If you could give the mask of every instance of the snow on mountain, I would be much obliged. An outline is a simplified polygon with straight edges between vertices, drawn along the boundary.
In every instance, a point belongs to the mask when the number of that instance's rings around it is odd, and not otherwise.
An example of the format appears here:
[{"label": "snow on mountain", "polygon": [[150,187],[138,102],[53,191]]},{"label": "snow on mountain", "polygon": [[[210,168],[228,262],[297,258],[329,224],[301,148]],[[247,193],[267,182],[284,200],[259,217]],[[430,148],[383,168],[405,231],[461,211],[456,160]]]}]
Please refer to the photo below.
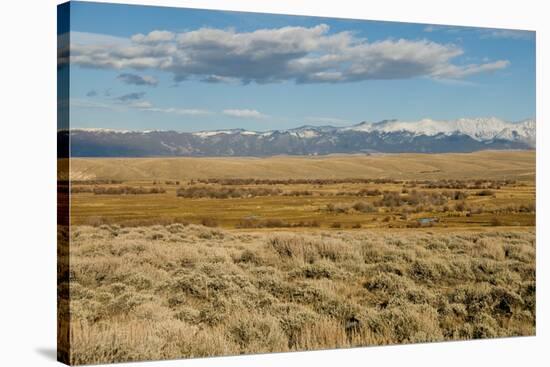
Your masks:
[{"label": "snow on mountain", "polygon": [[[251,131],[240,129],[192,132],[162,131],[134,131],[99,129],[70,129],[71,151],[74,156],[254,156],[267,156],[283,154],[296,155],[318,155],[338,153],[354,153],[377,152],[390,153],[413,152],[423,153],[468,152],[490,149],[534,149],[536,142],[536,123],[533,119],[516,122],[508,122],[495,118],[480,118],[468,119],[464,118],[450,121],[440,121],[429,119],[410,121],[386,120],[374,123],[365,122],[349,127],[315,126],[308,125],[286,130],[258,131]],[[66,130],[58,133],[66,134]]]},{"label": "snow on mountain", "polygon": [[422,135],[431,136],[442,134],[448,135],[457,134],[464,134],[478,141],[484,141],[498,138],[508,140],[518,140],[528,142],[534,142],[535,132],[535,120],[526,120],[519,122],[507,122],[494,117],[488,118],[463,118],[455,120],[440,121],[429,119],[424,119],[417,121],[386,120],[374,123],[364,122],[354,126],[343,128],[345,130],[349,130],[367,132],[380,132],[385,133],[406,132],[414,134],[418,136]]},{"label": "snow on mountain", "polygon": [[231,132],[225,131],[200,131],[202,132],[197,132],[193,133],[193,135],[198,136],[202,138],[205,138],[221,134],[228,134]]},{"label": "snow on mountain", "polygon": [[294,129],[286,130],[286,132],[293,136],[306,139],[318,137],[325,133],[337,131],[339,129],[331,126],[319,126],[305,125]]},{"label": "snow on mountain", "polygon": [[118,133],[123,134],[135,132],[136,131],[126,130],[117,129],[101,128],[75,128],[70,130],[73,132],[78,132],[80,131],[92,133]]},{"label": "snow on mountain", "polygon": [[311,138],[318,137],[319,135],[319,131],[318,131],[314,128],[306,127],[302,127],[304,128],[293,129],[288,131],[289,134],[300,138]]},{"label": "snow on mountain", "polygon": [[306,130],[304,131],[297,132],[295,131],[289,131],[289,134],[300,138],[313,138],[319,136],[319,135],[316,131],[312,130]]},{"label": "snow on mountain", "polygon": [[500,132],[504,129],[511,127],[512,123],[508,123],[496,118],[493,117],[489,118],[480,118],[468,119],[464,118],[449,122],[451,126],[453,126],[455,131],[469,136],[477,140],[485,140],[492,139]]},{"label": "snow on mountain", "polygon": [[536,145],[536,124],[534,120],[525,120],[515,124],[515,125],[511,127],[507,127],[498,133],[495,137],[495,139],[507,140],[512,141],[521,141],[526,143],[533,147]]},{"label": "snow on mountain", "polygon": [[257,132],[244,130],[240,129],[231,129],[229,130],[225,130],[203,131],[191,133],[194,135],[203,138],[211,137],[212,136],[226,134],[224,135],[230,134],[251,135],[257,135]]},{"label": "snow on mountain", "polygon": [[[415,136],[426,136],[430,137],[442,134],[448,136],[455,134],[462,134],[468,136],[477,141],[481,142],[495,139],[522,142],[534,147],[536,139],[536,123],[534,119],[529,119],[517,122],[509,122],[493,117],[487,118],[462,118],[455,120],[440,120],[424,119],[416,121],[385,120],[378,122],[362,122],[356,125],[346,127],[316,126],[306,125],[296,128],[287,130],[259,132],[240,129],[205,131],[195,132],[190,134],[204,139],[218,135],[228,135],[235,134],[247,136],[269,137],[276,133],[286,134],[303,139],[313,139],[331,133],[350,132],[354,131],[368,133],[403,133]],[[72,131],[82,131],[94,133],[116,133],[120,134],[135,133],[147,134],[153,132],[163,132],[158,130],[144,131],[135,131],[98,128],[84,128],[82,129],[72,129]]]}]

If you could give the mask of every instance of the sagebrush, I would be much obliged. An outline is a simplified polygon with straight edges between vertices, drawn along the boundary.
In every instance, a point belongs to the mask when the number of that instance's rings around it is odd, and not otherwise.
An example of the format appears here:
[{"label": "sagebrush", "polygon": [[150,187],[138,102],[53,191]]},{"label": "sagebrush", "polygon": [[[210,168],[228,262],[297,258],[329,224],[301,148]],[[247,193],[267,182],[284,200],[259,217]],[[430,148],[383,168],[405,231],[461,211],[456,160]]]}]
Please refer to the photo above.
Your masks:
[{"label": "sagebrush", "polygon": [[489,229],[473,232],[465,230],[430,231],[426,229],[386,232],[368,230],[342,231],[314,229],[298,233],[282,230],[266,232],[245,230],[226,230],[178,223],[164,226],[122,228],[117,226],[76,226],[71,229],[70,269],[71,362],[80,364],[269,352],[526,335],[535,334],[535,230],[509,230]]}]

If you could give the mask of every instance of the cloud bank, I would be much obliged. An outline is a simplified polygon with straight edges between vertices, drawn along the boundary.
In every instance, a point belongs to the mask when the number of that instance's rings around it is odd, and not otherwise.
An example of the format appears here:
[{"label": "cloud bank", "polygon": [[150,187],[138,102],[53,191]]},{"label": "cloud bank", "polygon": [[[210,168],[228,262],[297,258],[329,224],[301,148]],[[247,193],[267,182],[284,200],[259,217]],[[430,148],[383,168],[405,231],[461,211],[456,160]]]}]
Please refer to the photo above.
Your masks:
[{"label": "cloud bank", "polygon": [[265,115],[256,110],[246,109],[225,109],[227,110],[223,110],[223,114],[231,117],[242,118],[258,119],[262,119],[267,117],[267,115]]},{"label": "cloud bank", "polygon": [[[329,25],[322,24],[312,27],[286,27],[271,29],[260,29],[250,32],[237,32],[231,29],[204,28],[180,33],[160,30],[153,31],[146,35],[138,34],[128,39],[122,39],[117,43],[94,42],[88,34],[85,42],[79,42],[78,36],[72,37],[71,52],[71,62],[84,67],[125,70],[158,70],[171,73],[176,82],[192,78],[209,82],[227,82],[236,80],[242,83],[271,83],[285,81],[293,81],[297,83],[335,83],[382,79],[405,79],[419,77],[458,79],[475,74],[489,72],[505,68],[510,64],[506,59],[482,63],[465,65],[456,62],[456,58],[464,53],[463,49],[453,44],[444,44],[426,40],[390,39],[372,42],[348,32],[329,33]],[[122,80],[135,83],[140,81],[126,73]]]}]

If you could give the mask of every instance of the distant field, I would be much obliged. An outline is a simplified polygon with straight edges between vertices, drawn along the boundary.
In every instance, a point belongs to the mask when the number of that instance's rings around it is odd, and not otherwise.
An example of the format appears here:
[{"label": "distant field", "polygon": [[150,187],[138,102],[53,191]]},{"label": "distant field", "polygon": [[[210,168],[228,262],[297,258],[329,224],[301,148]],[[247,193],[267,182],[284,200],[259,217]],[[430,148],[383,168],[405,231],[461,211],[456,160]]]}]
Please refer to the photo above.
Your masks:
[{"label": "distant field", "polygon": [[484,151],[480,152],[457,154],[407,154],[363,155],[337,155],[317,157],[221,158],[71,158],[71,178],[80,180],[101,179],[113,179],[127,181],[152,180],[185,180],[203,178],[287,178],[291,179],[302,178],[389,178],[409,180],[414,179],[500,179],[535,180],[535,151]]},{"label": "distant field", "polygon": [[72,191],[72,224],[111,224],[134,225],[167,224],[175,222],[202,224],[230,228],[371,228],[402,228],[426,225],[437,227],[530,226],[535,225],[535,156],[533,152],[516,151],[434,155],[412,154],[375,156],[281,157],[260,159],[228,158],[72,159],[71,163]]},{"label": "distant field", "polygon": [[[438,223],[429,223],[438,227],[505,226],[533,226],[535,222],[534,204],[535,200],[535,191],[532,185],[503,186],[499,189],[487,190],[491,195],[479,196],[483,189],[427,189],[422,187],[403,189],[408,184],[358,184],[348,183],[316,186],[306,185],[270,185],[279,188],[283,194],[272,196],[226,198],[215,198],[201,197],[195,198],[177,197],[178,187],[210,187],[214,190],[223,190],[223,186],[214,184],[204,185],[192,185],[181,183],[177,186],[162,184],[153,185],[149,182],[129,182],[134,186],[147,190],[162,187],[165,193],[136,195],[109,195],[89,193],[77,193],[72,195],[72,208],[71,217],[73,224],[112,224],[135,225],[163,224],[175,221],[203,224],[226,227],[254,227],[255,223],[263,223],[268,227],[336,227],[341,228],[366,227],[401,227],[414,226],[423,218],[435,218]],[[431,197],[426,198],[427,204],[385,203],[384,198],[394,192],[403,200],[415,191],[427,195],[433,195],[437,199],[443,194],[454,195],[458,192],[464,195],[465,199],[443,198],[441,205],[428,203]],[[373,196],[359,196],[355,194],[361,190],[378,190],[382,194]],[[296,192],[298,196],[286,196]],[[305,191],[310,195],[299,195]],[[410,194],[402,194],[405,189]],[[498,222],[493,221],[498,217]]]}]

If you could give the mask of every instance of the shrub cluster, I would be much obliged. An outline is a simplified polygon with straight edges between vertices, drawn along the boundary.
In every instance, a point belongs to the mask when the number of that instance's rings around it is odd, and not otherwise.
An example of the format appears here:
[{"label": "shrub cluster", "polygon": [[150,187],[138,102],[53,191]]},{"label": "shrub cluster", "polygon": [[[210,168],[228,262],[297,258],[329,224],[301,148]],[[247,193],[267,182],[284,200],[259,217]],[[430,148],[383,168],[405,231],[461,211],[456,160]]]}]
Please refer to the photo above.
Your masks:
[{"label": "shrub cluster", "polygon": [[397,184],[403,182],[399,180],[384,178],[362,178],[322,179],[318,178],[314,179],[270,179],[248,178],[210,178],[208,179],[197,179],[192,182],[199,182],[197,183],[210,184],[233,185],[295,185],[299,184],[316,185],[325,185],[349,183],[356,184]]},{"label": "shrub cluster", "polygon": [[165,188],[159,187],[147,188],[141,187],[123,186],[109,187],[99,186],[93,188],[92,192],[96,195],[128,195],[151,194],[161,194],[166,192]]},{"label": "shrub cluster", "polygon": [[237,198],[257,197],[264,196],[274,196],[282,194],[282,190],[277,188],[265,188],[261,187],[257,188],[245,188],[223,187],[199,186],[191,186],[177,189],[176,194],[178,197],[191,198],[214,198],[218,199]]},{"label": "shrub cluster", "polygon": [[479,191],[475,193],[475,195],[480,196],[493,196],[495,193],[495,191],[487,189],[485,189],[480,191]]},{"label": "shrub cluster", "polygon": [[116,184],[120,184],[124,182],[120,180],[106,179],[95,179],[93,180],[71,180],[71,184],[76,185],[103,185]]},{"label": "shrub cluster", "polygon": [[490,189],[499,189],[503,186],[509,186],[516,185],[518,181],[512,180],[450,180],[445,179],[441,180],[431,181],[426,181],[420,182],[424,188],[435,189],[467,189],[471,190]]},{"label": "shrub cluster", "polygon": [[393,191],[384,193],[382,199],[374,202],[374,205],[380,207],[397,207],[405,205],[417,206],[418,205],[442,205],[446,204],[450,197],[454,197],[453,193],[443,192],[423,192],[412,190],[412,191],[404,195],[398,192]]},{"label": "shrub cluster", "polygon": [[71,186],[71,193],[91,193],[93,192],[93,188],[88,186],[73,186],[75,185]]},{"label": "shrub cluster", "polygon": [[534,335],[536,318],[535,235],[534,230],[450,231],[365,232],[361,231],[314,231],[299,234],[286,230],[262,232],[226,231],[195,225],[173,225],[127,228],[111,225],[97,227],[75,226],[65,236],[71,236],[71,276],[69,281],[61,281],[60,289],[71,296],[70,325],[65,325],[72,336],[72,364],[93,364],[111,362],[314,349],[528,335]]},{"label": "shrub cluster", "polygon": [[293,191],[285,192],[284,191],[283,196],[293,196],[297,197],[302,196],[312,196],[313,194],[313,192],[308,190],[291,190]]},{"label": "shrub cluster", "polygon": [[286,228],[301,227],[320,227],[320,223],[314,220],[310,221],[306,221],[290,222],[286,221],[276,218],[268,219],[248,218],[244,218],[237,223],[236,228]]},{"label": "shrub cluster", "polygon": [[338,191],[335,196],[361,196],[359,197],[366,196],[378,196],[382,195],[382,191],[378,189],[368,189],[364,188],[357,191]]}]

